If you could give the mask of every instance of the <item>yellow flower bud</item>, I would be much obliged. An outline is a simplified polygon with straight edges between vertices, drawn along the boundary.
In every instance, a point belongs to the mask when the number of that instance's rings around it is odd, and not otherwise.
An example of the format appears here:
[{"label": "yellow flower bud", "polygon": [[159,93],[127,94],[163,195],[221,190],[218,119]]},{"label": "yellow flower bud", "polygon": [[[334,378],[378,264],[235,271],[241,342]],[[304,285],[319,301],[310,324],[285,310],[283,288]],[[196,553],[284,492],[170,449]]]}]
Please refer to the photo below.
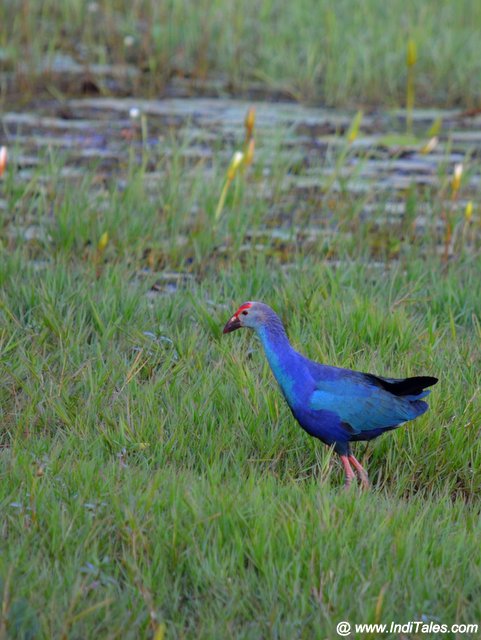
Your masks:
[{"label": "yellow flower bud", "polygon": [[7,161],[8,157],[7,152],[7,148],[3,145],[0,149],[0,177],[1,177],[5,170],[7,165]]},{"label": "yellow flower bud", "polygon": [[422,147],[421,152],[423,154],[427,154],[434,150],[435,148],[438,144],[439,140],[437,136],[433,136],[435,137],[430,138],[428,142]]},{"label": "yellow flower bud", "polygon": [[251,137],[248,144],[245,152],[244,165],[246,167],[250,166],[252,164],[254,156],[255,146],[255,140]]},{"label": "yellow flower bud", "polygon": [[473,205],[472,201],[468,201],[467,205],[466,203],[465,214],[465,218],[467,222],[470,222],[472,218],[473,212]]},{"label": "yellow flower bud", "polygon": [[246,131],[246,140],[250,140],[252,137],[255,124],[255,108],[250,107],[247,112],[244,123]]},{"label": "yellow flower bud", "polygon": [[454,172],[452,180],[452,187],[453,195],[457,193],[460,187],[461,183],[461,179],[463,171],[463,166],[461,163],[457,163],[454,168]]},{"label": "yellow flower bud", "polygon": [[109,235],[107,231],[105,231],[101,236],[98,243],[97,248],[99,252],[103,252],[108,244],[109,240]]},{"label": "yellow flower bud", "polygon": [[415,41],[411,38],[408,39],[407,48],[406,60],[408,68],[415,65],[417,61],[417,47]]},{"label": "yellow flower bud", "polygon": [[240,152],[241,151],[236,151],[233,156],[230,164],[227,171],[227,181],[233,181],[244,159],[244,153]]},{"label": "yellow flower bud", "polygon": [[166,633],[166,624],[164,623],[160,623],[157,628],[154,634],[153,639],[154,640],[164,640]]},{"label": "yellow flower bud", "polygon": [[352,144],[358,136],[363,116],[363,110],[359,110],[354,117],[347,133],[347,140],[349,144]]}]

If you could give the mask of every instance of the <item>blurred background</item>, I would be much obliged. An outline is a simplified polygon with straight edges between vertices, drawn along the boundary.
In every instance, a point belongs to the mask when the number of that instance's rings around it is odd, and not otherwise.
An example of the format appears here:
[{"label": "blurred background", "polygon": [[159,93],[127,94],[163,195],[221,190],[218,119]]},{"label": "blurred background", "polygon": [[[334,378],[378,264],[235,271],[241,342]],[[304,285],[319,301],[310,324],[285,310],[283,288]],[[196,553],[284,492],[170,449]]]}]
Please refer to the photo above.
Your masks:
[{"label": "blurred background", "polygon": [[[42,174],[41,181],[51,184],[55,173],[63,185],[83,183],[81,193],[103,200],[100,206],[85,203],[84,210],[96,209],[75,222],[76,236],[67,242],[95,243],[106,230],[119,248],[139,245],[138,223],[121,224],[118,212],[109,220],[113,199],[136,189],[150,193],[147,199],[134,196],[145,223],[150,215],[156,219],[151,245],[143,248],[151,267],[155,264],[178,266],[180,246],[183,264],[209,259],[226,249],[266,245],[266,251],[292,253],[300,240],[304,250],[332,257],[364,251],[376,258],[409,254],[422,236],[422,252],[442,253],[444,260],[468,246],[478,246],[479,229],[477,196],[481,134],[479,29],[481,8],[477,2],[359,2],[230,2],[118,2],[12,2],[5,0],[0,7],[0,97],[3,113],[0,143],[9,148],[10,164],[19,170],[17,180],[29,182],[37,168]],[[57,183],[46,195],[55,211],[66,208],[69,197]],[[230,162],[236,151],[245,155],[228,179]],[[52,228],[56,246],[62,247],[60,226]]]},{"label": "blurred background", "polygon": [[177,90],[207,92],[214,95],[236,94],[277,95],[328,106],[403,106],[405,99],[406,77],[406,44],[411,38],[419,49],[416,62],[417,102],[420,106],[459,107],[471,108],[478,105],[480,90],[479,26],[481,21],[481,6],[470,0],[450,1],[367,0],[357,3],[346,0],[331,2],[327,0],[272,1],[220,0],[195,2],[171,0],[167,2],[107,0],[100,2],[70,0],[60,3],[52,1],[4,0],[0,7],[2,95],[10,91],[23,98],[51,89],[114,93],[161,97],[173,83]]},{"label": "blurred background", "polygon": [[[477,0],[251,0],[104,0],[0,0],[0,638],[335,638],[338,621],[472,623],[481,620],[479,548],[481,339],[481,3]],[[285,406],[253,335],[221,336],[222,327],[240,303],[250,299],[264,300],[281,315],[295,348],[317,361],[387,376],[432,375],[440,378],[423,417],[355,451],[374,483],[372,492],[342,491],[342,471],[331,451],[302,432]]]}]

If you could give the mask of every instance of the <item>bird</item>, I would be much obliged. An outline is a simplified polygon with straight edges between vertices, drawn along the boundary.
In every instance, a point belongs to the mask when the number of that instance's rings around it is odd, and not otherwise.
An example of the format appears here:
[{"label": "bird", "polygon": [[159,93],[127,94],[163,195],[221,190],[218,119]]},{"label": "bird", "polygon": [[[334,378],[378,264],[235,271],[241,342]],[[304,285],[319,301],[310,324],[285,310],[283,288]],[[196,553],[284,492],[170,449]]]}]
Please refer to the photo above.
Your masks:
[{"label": "bird", "polygon": [[425,413],[429,407],[422,399],[430,393],[426,388],[438,383],[438,378],[430,376],[419,376],[399,379],[389,378],[319,363],[307,358],[292,347],[282,322],[274,310],[262,302],[249,301],[242,304],[224,326],[224,334],[243,328],[253,329],[259,337],[272,372],[295,419],[306,432],[334,449],[339,456],[345,472],[345,487],[349,488],[358,473],[363,488],[369,488],[368,473],[352,453],[350,443],[360,441],[369,441]]}]

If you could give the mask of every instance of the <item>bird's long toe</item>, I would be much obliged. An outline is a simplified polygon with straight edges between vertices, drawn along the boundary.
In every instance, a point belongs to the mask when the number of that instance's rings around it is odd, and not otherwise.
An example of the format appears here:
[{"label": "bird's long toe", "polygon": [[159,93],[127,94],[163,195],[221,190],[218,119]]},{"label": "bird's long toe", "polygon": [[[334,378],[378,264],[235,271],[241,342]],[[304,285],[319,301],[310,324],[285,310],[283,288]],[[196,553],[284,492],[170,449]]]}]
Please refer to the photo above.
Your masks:
[{"label": "bird's long toe", "polygon": [[353,465],[357,472],[361,481],[361,483],[364,489],[370,489],[370,484],[367,471],[364,468],[355,457],[351,454],[348,458],[349,462]]},{"label": "bird's long toe", "polygon": [[348,455],[341,455],[340,458],[343,465],[346,477],[345,482],[345,487],[347,490],[351,486],[352,482],[355,478],[355,474],[351,466]]}]

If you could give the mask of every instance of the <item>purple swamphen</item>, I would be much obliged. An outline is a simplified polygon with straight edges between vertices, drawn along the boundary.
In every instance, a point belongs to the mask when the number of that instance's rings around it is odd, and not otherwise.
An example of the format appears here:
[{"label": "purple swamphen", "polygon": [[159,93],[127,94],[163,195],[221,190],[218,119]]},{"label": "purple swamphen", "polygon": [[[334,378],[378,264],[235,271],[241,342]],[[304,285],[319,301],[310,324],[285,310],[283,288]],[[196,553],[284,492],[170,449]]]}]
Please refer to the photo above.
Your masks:
[{"label": "purple swamphen", "polygon": [[304,430],[328,445],[333,445],[341,460],[346,474],[346,486],[350,485],[355,476],[352,466],[358,473],[364,488],[369,486],[367,472],[351,453],[350,442],[371,440],[405,422],[420,416],[428,409],[428,404],[420,399],[431,393],[426,388],[436,383],[438,378],[425,376],[400,379],[386,378],[318,363],[310,360],[293,349],[280,319],[270,307],[260,302],[247,302],[242,304],[224,327],[223,333],[228,333],[243,327],[254,329],[260,338],[271,369],[294,416]]}]

